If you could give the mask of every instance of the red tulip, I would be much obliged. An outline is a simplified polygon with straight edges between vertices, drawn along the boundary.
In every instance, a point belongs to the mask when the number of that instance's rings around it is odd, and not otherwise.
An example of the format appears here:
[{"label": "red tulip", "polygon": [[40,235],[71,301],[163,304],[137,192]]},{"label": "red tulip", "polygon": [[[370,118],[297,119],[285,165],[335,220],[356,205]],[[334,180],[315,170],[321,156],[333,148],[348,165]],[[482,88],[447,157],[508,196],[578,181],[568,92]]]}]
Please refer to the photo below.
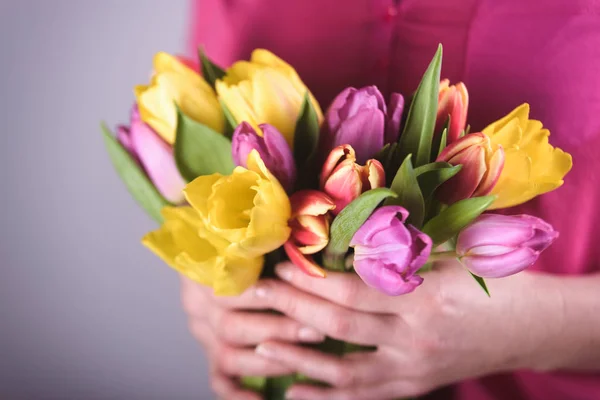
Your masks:
[{"label": "red tulip", "polygon": [[466,86],[461,81],[455,85],[449,85],[449,80],[445,79],[440,82],[440,87],[438,101],[438,108],[435,132],[439,134],[450,116],[450,125],[447,134],[447,143],[452,143],[459,139],[460,134],[466,127],[468,107],[468,94]]},{"label": "red tulip", "polygon": [[444,183],[437,191],[438,198],[447,205],[460,200],[472,197],[484,196],[490,193],[501,174],[504,164],[504,150],[499,146],[494,149],[488,136],[481,133],[472,133],[447,146],[438,157],[437,161],[447,162],[453,165],[462,165],[461,170],[453,177]]},{"label": "red tulip", "polygon": [[324,163],[320,178],[320,184],[321,190],[327,194],[334,200],[336,206],[332,213],[336,215],[351,202],[355,199],[362,193],[368,190],[385,186],[385,172],[380,162],[373,159],[367,161],[365,167],[356,163],[356,158],[354,149],[349,145],[342,145],[333,149]]},{"label": "red tulip", "polygon": [[334,209],[335,205],[332,199],[324,193],[314,190],[304,190],[295,193],[290,197],[290,201],[292,208],[292,215],[289,224],[291,228],[291,234],[289,240],[284,246],[286,252],[291,261],[299,267],[310,276],[325,277],[325,271],[316,264],[308,255],[316,253],[320,251],[326,247],[329,241],[330,211]]}]

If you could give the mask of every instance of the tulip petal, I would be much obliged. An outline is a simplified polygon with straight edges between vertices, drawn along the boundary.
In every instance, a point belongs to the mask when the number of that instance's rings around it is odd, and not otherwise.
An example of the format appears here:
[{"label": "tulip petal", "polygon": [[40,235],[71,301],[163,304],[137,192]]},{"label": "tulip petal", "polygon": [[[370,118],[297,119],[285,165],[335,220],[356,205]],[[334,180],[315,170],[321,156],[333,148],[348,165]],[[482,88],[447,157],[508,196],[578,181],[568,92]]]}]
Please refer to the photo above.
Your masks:
[{"label": "tulip petal", "polygon": [[400,128],[401,120],[404,108],[404,98],[401,94],[397,93],[391,93],[390,100],[388,106],[386,130],[385,135],[385,144],[392,143],[397,141],[400,133]]},{"label": "tulip petal", "polygon": [[[377,233],[390,226],[396,219],[401,223],[405,222],[409,215],[408,211],[404,208],[400,206],[385,206],[377,209],[365,222],[352,238],[350,244],[353,247],[361,245],[365,246],[370,242],[371,242]],[[397,238],[391,239],[401,243],[409,243],[410,236],[406,235],[400,240]]]},{"label": "tulip petal", "polygon": [[480,183],[477,189],[473,194],[473,197],[480,197],[489,194],[494,187],[500,177],[502,170],[504,166],[504,151],[502,147],[499,147],[492,155],[488,163],[487,170]]},{"label": "tulip petal", "polygon": [[264,140],[269,157],[266,157],[268,161],[267,167],[282,184],[285,189],[289,192],[292,190],[296,180],[296,165],[292,151],[285,138],[274,126],[267,124],[262,124],[258,126],[262,129]]},{"label": "tulip petal", "polygon": [[271,69],[260,69],[253,74],[252,83],[252,90],[254,97],[254,101],[252,105],[261,122],[267,122],[277,128],[284,136],[290,148],[293,148],[293,139],[296,123],[303,100],[303,93],[298,92],[287,77],[279,71]]},{"label": "tulip petal", "polygon": [[165,142],[147,125],[139,120],[137,121],[132,121],[129,137],[131,142],[131,146],[135,149],[135,153],[143,166],[148,176],[165,199],[174,204],[181,204],[184,200],[183,190],[186,184],[184,180],[181,176],[176,166],[172,147]]},{"label": "tulip petal", "polygon": [[365,166],[362,170],[363,174],[363,191],[384,187],[386,183],[385,171],[381,163],[378,160],[372,159],[368,160]]},{"label": "tulip petal", "polygon": [[335,203],[335,208],[331,211],[335,215],[339,214],[345,207],[362,193],[362,181],[360,173],[360,167],[352,161],[347,159],[340,163],[326,181],[323,187],[323,191],[333,199]]},{"label": "tulip petal", "polygon": [[323,216],[319,216],[299,215],[290,224],[292,231],[292,237],[299,250],[304,254],[314,254],[323,249],[327,246],[329,239],[329,223],[327,217]]},{"label": "tulip petal", "polygon": [[500,244],[506,246],[514,248],[531,239],[534,235],[533,227],[526,221],[517,216],[508,216],[497,214],[484,214],[479,217],[459,234],[456,248],[458,255],[468,255],[478,247],[483,246],[487,246]]},{"label": "tulip petal", "polygon": [[131,140],[129,127],[123,125],[119,125],[116,130],[116,136],[117,140],[121,145],[138,164],[141,164],[139,158],[136,153]]},{"label": "tulip petal", "polygon": [[355,152],[352,146],[346,144],[344,145],[338,146],[331,150],[324,163],[321,171],[320,180],[320,187],[323,188],[327,179],[331,175],[338,164],[344,160],[348,159],[354,162],[356,159]]},{"label": "tulip petal", "polygon": [[256,131],[249,122],[243,121],[235,128],[232,138],[232,156],[234,163],[238,166],[247,167],[247,160],[248,156],[252,150],[256,149],[264,160],[265,159],[264,155],[268,154],[264,141],[261,140]]},{"label": "tulip petal", "polygon": [[371,85],[351,92],[347,98],[347,100],[343,106],[339,109],[340,119],[345,120],[353,116],[365,109],[375,110],[379,110],[386,114],[386,105],[383,96],[377,87],[373,85]]},{"label": "tulip petal", "polygon": [[516,249],[508,253],[495,256],[466,256],[461,258],[461,261],[465,267],[475,275],[485,278],[499,278],[515,274],[534,264],[540,253],[532,249],[523,247]]},{"label": "tulip petal", "polygon": [[364,282],[369,286],[391,296],[396,296],[409,293],[413,291],[418,286],[424,281],[420,276],[413,275],[406,278],[394,271],[393,266],[387,265],[375,258],[366,258],[359,260],[354,259],[354,267],[357,273]]},{"label": "tulip petal", "polygon": [[[337,131],[342,120],[340,116],[340,110],[345,104],[349,96],[350,96],[358,90],[352,87],[348,87],[341,92],[336,96],[328,109],[326,113],[325,121],[325,125],[328,133]],[[331,149],[333,146],[330,145],[326,148]]]},{"label": "tulip petal", "polygon": [[[441,185],[437,191],[438,196],[445,204],[452,204],[460,200],[472,197],[486,172],[485,155],[485,150],[479,146],[471,146],[447,161],[453,165],[462,165],[461,170],[453,177]],[[460,141],[454,143],[459,143]]]},{"label": "tulip petal", "polygon": [[292,206],[292,217],[299,215],[314,215],[312,216],[324,215],[335,208],[335,205],[332,199],[325,193],[315,190],[303,190],[293,194],[290,198],[291,208]]},{"label": "tulip petal", "polygon": [[293,263],[309,276],[325,278],[326,272],[315,263],[310,256],[306,256],[300,252],[296,246],[292,243],[288,241],[284,245],[284,249],[290,260]]},{"label": "tulip petal", "polygon": [[436,161],[447,161],[453,158],[464,150],[470,147],[481,145],[485,144],[487,140],[485,136],[481,133],[477,132],[465,136],[459,140],[446,147],[438,157]]},{"label": "tulip petal", "polygon": [[384,134],[385,116],[383,112],[377,109],[362,109],[354,115],[342,121],[339,128],[336,133],[333,143],[335,147],[342,145],[349,144],[355,149],[357,162],[362,165],[368,159],[372,157],[384,146]]},{"label": "tulip petal", "polygon": [[432,247],[432,239],[427,235],[411,225],[407,225],[406,227],[410,233],[412,238],[411,255],[412,261],[406,274],[412,275],[426,263],[430,255]]}]

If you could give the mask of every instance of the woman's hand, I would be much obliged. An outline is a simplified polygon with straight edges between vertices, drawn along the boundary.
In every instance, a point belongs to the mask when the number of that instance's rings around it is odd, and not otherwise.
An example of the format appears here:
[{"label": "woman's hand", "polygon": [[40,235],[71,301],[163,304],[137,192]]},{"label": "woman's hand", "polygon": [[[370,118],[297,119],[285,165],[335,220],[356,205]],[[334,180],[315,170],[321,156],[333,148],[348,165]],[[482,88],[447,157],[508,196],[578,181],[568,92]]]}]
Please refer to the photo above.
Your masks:
[{"label": "woman's hand", "polygon": [[182,302],[189,319],[190,330],[199,343],[203,346],[210,364],[212,388],[219,397],[229,400],[260,400],[259,396],[252,392],[242,390],[236,378],[243,376],[272,376],[290,374],[292,369],[277,361],[266,359],[254,353],[254,345],[267,340],[276,340],[280,342],[318,342],[324,340],[324,335],[287,317],[255,311],[269,309],[267,302],[255,296],[252,289],[238,297],[215,297],[210,290],[187,279],[182,277]]},{"label": "woman's hand", "polygon": [[[466,270],[455,264],[444,264],[426,274],[424,283],[412,293],[397,297],[390,297],[366,286],[354,273],[329,273],[326,279],[315,279],[307,276],[290,263],[278,265],[277,273],[287,283],[273,280],[260,282],[253,293],[267,306],[278,310],[301,323],[314,327],[331,337],[357,344],[378,346],[377,352],[350,354],[340,358],[277,340],[266,341],[257,347],[257,353],[265,358],[315,379],[329,383],[333,389],[299,384],[287,392],[290,399],[329,400],[346,399],[359,400],[391,399],[419,395],[444,385],[496,372],[525,368],[545,370],[560,367],[576,359],[591,366],[599,350],[585,353],[585,346],[573,347],[573,343],[590,345],[591,338],[598,334],[598,322],[581,327],[583,321],[590,321],[598,309],[598,299],[589,304],[592,293],[597,292],[598,276],[591,284],[587,280],[571,286],[579,295],[571,293],[570,306],[584,310],[566,314],[563,287],[567,278],[531,273],[524,273],[497,280],[488,280],[491,298],[478,286]],[[592,342],[598,344],[598,336]]]}]

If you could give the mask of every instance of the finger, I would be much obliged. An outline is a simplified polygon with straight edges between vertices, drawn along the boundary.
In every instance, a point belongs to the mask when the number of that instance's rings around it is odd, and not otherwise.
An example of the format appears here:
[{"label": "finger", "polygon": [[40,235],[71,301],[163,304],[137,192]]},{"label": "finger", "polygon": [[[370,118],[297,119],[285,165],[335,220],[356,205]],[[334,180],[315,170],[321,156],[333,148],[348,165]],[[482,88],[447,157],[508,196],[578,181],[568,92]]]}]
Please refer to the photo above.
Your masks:
[{"label": "finger", "polygon": [[371,400],[375,399],[382,400],[390,400],[402,398],[419,396],[425,392],[410,382],[402,381],[392,381],[371,385],[343,388],[323,388],[315,386],[303,384],[294,385],[286,392],[286,399],[295,400]]},{"label": "finger", "polygon": [[216,296],[211,293],[211,300],[222,307],[230,309],[247,310],[266,310],[270,307],[264,300],[256,296],[255,295],[255,287],[254,285],[238,296]]},{"label": "finger", "polygon": [[222,399],[255,400],[261,400],[261,396],[251,391],[243,390],[240,388],[238,383],[234,379],[229,378],[216,369],[212,371],[210,380],[212,389],[218,397]]},{"label": "finger", "polygon": [[334,338],[358,344],[370,345],[387,344],[391,337],[391,331],[395,329],[397,317],[389,315],[371,314],[347,308],[324,299],[307,293],[283,282],[272,280],[263,280],[256,286],[255,295],[268,301],[270,307],[281,312],[305,325],[310,326],[327,335]]},{"label": "finger", "polygon": [[182,275],[180,275],[180,281],[181,285],[180,296],[182,306],[186,314],[195,318],[202,318],[206,313],[209,308],[210,300],[208,296],[208,292],[206,288],[189,279]]},{"label": "finger", "polygon": [[293,372],[283,364],[261,357],[255,353],[254,349],[243,348],[231,346],[220,340],[206,323],[195,321],[190,325],[194,336],[202,344],[210,359],[215,363],[218,370],[228,376],[272,376],[289,374]]},{"label": "finger", "polygon": [[349,308],[367,312],[386,313],[393,313],[396,311],[395,298],[384,294],[368,286],[362,281],[358,275],[349,273],[333,272],[328,271],[325,279],[311,277],[304,273],[292,263],[285,262],[277,265],[276,270],[277,275],[283,280],[304,291],[326,299]]},{"label": "finger", "polygon": [[214,355],[218,369],[226,375],[239,377],[244,376],[263,376],[267,377],[292,374],[294,371],[280,362],[268,359],[257,354],[254,349],[238,348],[222,344]]},{"label": "finger", "polygon": [[218,337],[228,343],[241,346],[255,345],[259,343],[270,339],[284,341],[313,343],[322,341],[326,338],[324,334],[309,326],[304,326],[298,322],[285,316],[269,314],[263,312],[257,313],[238,311],[234,311],[223,309],[218,309],[212,313],[209,321],[213,327]]},{"label": "finger", "polygon": [[207,353],[208,352],[216,347],[216,338],[210,332],[212,328],[203,320],[189,319],[189,330],[192,335],[196,340],[204,349]]},{"label": "finger", "polygon": [[353,353],[351,357],[339,357],[319,351],[279,342],[266,342],[256,347],[256,352],[268,359],[279,362],[300,373],[310,378],[328,383],[336,387],[351,387],[380,382],[391,376],[390,374],[395,370],[387,361],[380,357],[378,353]]}]

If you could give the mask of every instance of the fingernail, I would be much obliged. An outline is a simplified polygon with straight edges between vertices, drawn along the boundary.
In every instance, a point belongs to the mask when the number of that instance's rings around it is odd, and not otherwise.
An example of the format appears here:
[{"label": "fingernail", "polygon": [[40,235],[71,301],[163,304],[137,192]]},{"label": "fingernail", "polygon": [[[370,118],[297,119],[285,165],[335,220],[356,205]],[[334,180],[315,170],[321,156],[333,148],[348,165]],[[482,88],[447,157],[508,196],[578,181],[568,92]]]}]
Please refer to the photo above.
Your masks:
[{"label": "fingernail", "polygon": [[276,273],[281,279],[285,281],[289,281],[291,280],[293,275],[292,268],[289,264],[281,264],[276,266]]},{"label": "fingernail", "polygon": [[298,333],[298,337],[301,341],[314,342],[322,341],[326,338],[325,337],[324,335],[313,328],[311,327],[303,327],[299,329]]},{"label": "fingernail", "polygon": [[255,295],[256,297],[264,299],[268,297],[269,293],[269,292],[268,288],[263,285],[259,284],[259,285],[255,287]]},{"label": "fingernail", "polygon": [[260,355],[269,358],[275,358],[275,353],[271,347],[261,344],[256,347],[255,352]]}]

